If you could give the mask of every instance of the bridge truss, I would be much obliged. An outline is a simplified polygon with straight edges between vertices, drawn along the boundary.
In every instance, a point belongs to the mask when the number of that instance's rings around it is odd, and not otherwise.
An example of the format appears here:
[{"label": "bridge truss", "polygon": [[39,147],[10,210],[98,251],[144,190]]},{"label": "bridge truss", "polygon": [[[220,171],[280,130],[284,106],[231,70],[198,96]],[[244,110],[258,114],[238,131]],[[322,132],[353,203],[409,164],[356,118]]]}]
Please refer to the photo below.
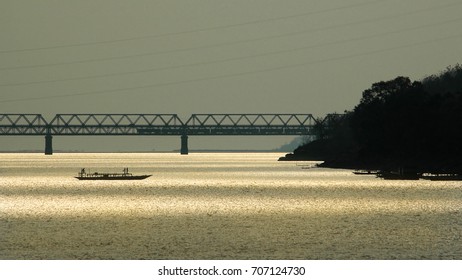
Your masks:
[{"label": "bridge truss", "polygon": [[311,114],[193,114],[186,123],[188,135],[301,135],[310,134],[310,129],[314,124],[315,120]]},{"label": "bridge truss", "polygon": [[157,135],[181,135],[184,125],[180,118],[175,114],[57,114],[50,123],[51,132],[55,135],[139,135],[141,130],[151,130]]},{"label": "bridge truss", "polygon": [[45,135],[45,154],[52,154],[52,136],[103,135],[181,135],[181,154],[188,154],[188,136],[227,135],[313,135],[313,127],[319,122],[310,114],[192,114],[185,123],[175,114],[57,114],[49,123],[39,114],[0,114],[0,135],[23,135],[27,136],[40,135]]},{"label": "bridge truss", "polygon": [[39,114],[0,114],[0,135],[46,135],[48,126],[46,120]]}]

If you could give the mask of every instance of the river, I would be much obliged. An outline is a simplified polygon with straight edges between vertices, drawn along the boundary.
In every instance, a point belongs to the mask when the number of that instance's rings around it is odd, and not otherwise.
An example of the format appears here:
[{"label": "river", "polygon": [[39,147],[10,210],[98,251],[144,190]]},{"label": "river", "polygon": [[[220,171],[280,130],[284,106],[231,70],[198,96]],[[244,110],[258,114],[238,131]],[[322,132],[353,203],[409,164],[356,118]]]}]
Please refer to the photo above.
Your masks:
[{"label": "river", "polygon": [[[0,153],[0,259],[276,259],[462,259],[462,182],[406,181],[388,181],[369,176],[354,175],[351,171],[319,168],[307,168],[310,162],[278,162],[279,153],[194,153],[187,156],[171,153],[64,153],[51,156],[31,153]],[[153,174],[148,179],[137,181],[80,181],[74,178],[82,167],[91,172],[121,172],[126,166],[133,174]]]}]

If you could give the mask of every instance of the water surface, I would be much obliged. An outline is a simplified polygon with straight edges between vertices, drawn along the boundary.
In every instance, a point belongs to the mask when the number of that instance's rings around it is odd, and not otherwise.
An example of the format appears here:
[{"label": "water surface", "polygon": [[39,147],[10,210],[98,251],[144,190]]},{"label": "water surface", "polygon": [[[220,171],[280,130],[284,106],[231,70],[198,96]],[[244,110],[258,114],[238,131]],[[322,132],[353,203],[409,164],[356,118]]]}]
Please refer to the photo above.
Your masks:
[{"label": "water surface", "polygon": [[[386,181],[370,176],[357,176],[346,170],[322,169],[301,169],[307,162],[278,162],[279,153],[230,154],[214,153],[182,155],[166,153],[132,154],[86,154],[79,153],[48,156],[40,154],[0,154],[0,259],[462,259],[462,182],[402,181]],[[153,174],[150,178],[140,181],[80,181],[74,178],[80,169],[102,172],[121,172],[126,166],[135,174]]]}]

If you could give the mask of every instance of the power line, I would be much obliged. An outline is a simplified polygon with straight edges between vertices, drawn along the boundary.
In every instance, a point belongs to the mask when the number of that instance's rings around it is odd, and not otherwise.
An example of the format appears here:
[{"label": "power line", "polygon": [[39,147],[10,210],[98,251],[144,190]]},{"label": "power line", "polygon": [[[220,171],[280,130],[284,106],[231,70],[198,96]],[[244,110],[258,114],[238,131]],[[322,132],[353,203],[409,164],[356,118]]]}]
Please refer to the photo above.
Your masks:
[{"label": "power line", "polygon": [[50,83],[81,80],[110,77],[127,75],[169,70],[190,67],[207,65],[254,58],[286,53],[290,53],[303,50],[323,47],[356,41],[360,41],[389,35],[402,33],[404,32],[443,25],[456,22],[462,20],[462,18],[458,18],[454,19],[448,20],[442,22],[412,27],[398,30],[379,33],[367,36],[363,36],[320,44],[300,47],[289,49],[270,52],[262,53],[254,55],[242,56],[223,59],[210,61],[187,64],[159,68],[155,68],[133,71],[87,76],[62,79],[47,80],[26,82],[18,83],[0,84],[1,87],[10,86],[22,86],[26,85]]},{"label": "power line", "polygon": [[42,64],[20,66],[6,67],[0,68],[0,71],[17,70],[21,69],[36,68],[59,66],[109,61],[119,60],[142,57],[150,56],[171,54],[174,53],[221,47],[254,42],[266,40],[275,39],[317,32],[363,24],[380,21],[393,19],[414,14],[446,8],[458,5],[462,5],[462,2],[455,2],[434,7],[416,10],[415,11],[377,18],[365,20],[356,21],[348,23],[332,25],[326,27],[316,28],[293,32],[250,39],[209,45],[203,46],[183,48],[155,52],[151,52],[120,56],[114,56],[110,57],[80,60],[73,61]]},{"label": "power line", "polygon": [[364,2],[346,6],[336,7],[327,9],[285,16],[249,21],[227,25],[223,25],[183,31],[143,36],[134,37],[111,40],[98,41],[82,43],[70,44],[51,46],[10,50],[0,50],[0,54],[5,53],[13,53],[45,50],[65,48],[86,46],[107,44],[130,41],[153,38],[181,35],[222,29],[226,29],[261,23],[283,20],[311,15],[327,13],[335,11],[354,8],[374,4],[378,2],[384,2],[390,0],[375,0],[373,1]]},{"label": "power line", "polygon": [[462,38],[462,33],[456,35],[433,39],[389,48],[366,52],[317,60],[302,63],[292,64],[275,67],[264,69],[242,72],[231,74],[213,76],[201,78],[170,82],[123,88],[97,91],[74,93],[63,95],[54,95],[39,97],[23,98],[0,100],[0,103],[9,103],[25,101],[42,100],[80,96],[99,95],[103,94],[120,92],[144,89],[177,85],[221,79],[232,78],[267,72],[271,72],[276,71],[316,64],[335,61],[348,59],[382,53],[400,49],[408,48],[436,42],[456,38]]}]

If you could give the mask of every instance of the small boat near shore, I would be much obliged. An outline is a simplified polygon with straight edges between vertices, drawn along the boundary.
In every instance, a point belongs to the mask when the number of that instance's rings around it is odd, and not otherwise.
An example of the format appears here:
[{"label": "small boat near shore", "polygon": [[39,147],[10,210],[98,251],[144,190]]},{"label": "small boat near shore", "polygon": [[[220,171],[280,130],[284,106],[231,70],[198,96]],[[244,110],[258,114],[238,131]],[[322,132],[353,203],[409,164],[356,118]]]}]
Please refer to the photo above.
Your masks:
[{"label": "small boat near shore", "polygon": [[353,174],[358,175],[377,175],[378,173],[378,171],[370,170],[357,170],[353,171]]},{"label": "small boat near shore", "polygon": [[423,179],[434,181],[458,181],[462,180],[462,176],[461,174],[457,174],[447,173],[449,174],[443,173],[431,173],[427,174],[423,174],[422,176],[422,180]]},{"label": "small boat near shore", "polygon": [[128,168],[124,168],[122,173],[101,173],[99,172],[87,173],[84,167],[78,174],[79,175],[74,178],[81,180],[143,180],[153,175],[132,175],[134,174],[128,172]]},{"label": "small boat near shore", "polygon": [[422,176],[422,174],[415,171],[405,170],[401,168],[397,171],[386,171],[380,170],[382,171],[377,172],[377,177],[382,178],[386,180],[419,180]]},{"label": "small boat near shore", "polygon": [[315,164],[307,164],[301,165],[297,164],[297,166],[301,167],[301,169],[311,169],[317,167],[317,165]]},{"label": "small boat near shore", "polygon": [[414,171],[406,171],[401,169],[398,171],[380,171],[377,173],[377,177],[382,178],[386,180],[417,180],[421,179],[435,181],[462,181],[462,175],[458,173],[422,173]]}]

